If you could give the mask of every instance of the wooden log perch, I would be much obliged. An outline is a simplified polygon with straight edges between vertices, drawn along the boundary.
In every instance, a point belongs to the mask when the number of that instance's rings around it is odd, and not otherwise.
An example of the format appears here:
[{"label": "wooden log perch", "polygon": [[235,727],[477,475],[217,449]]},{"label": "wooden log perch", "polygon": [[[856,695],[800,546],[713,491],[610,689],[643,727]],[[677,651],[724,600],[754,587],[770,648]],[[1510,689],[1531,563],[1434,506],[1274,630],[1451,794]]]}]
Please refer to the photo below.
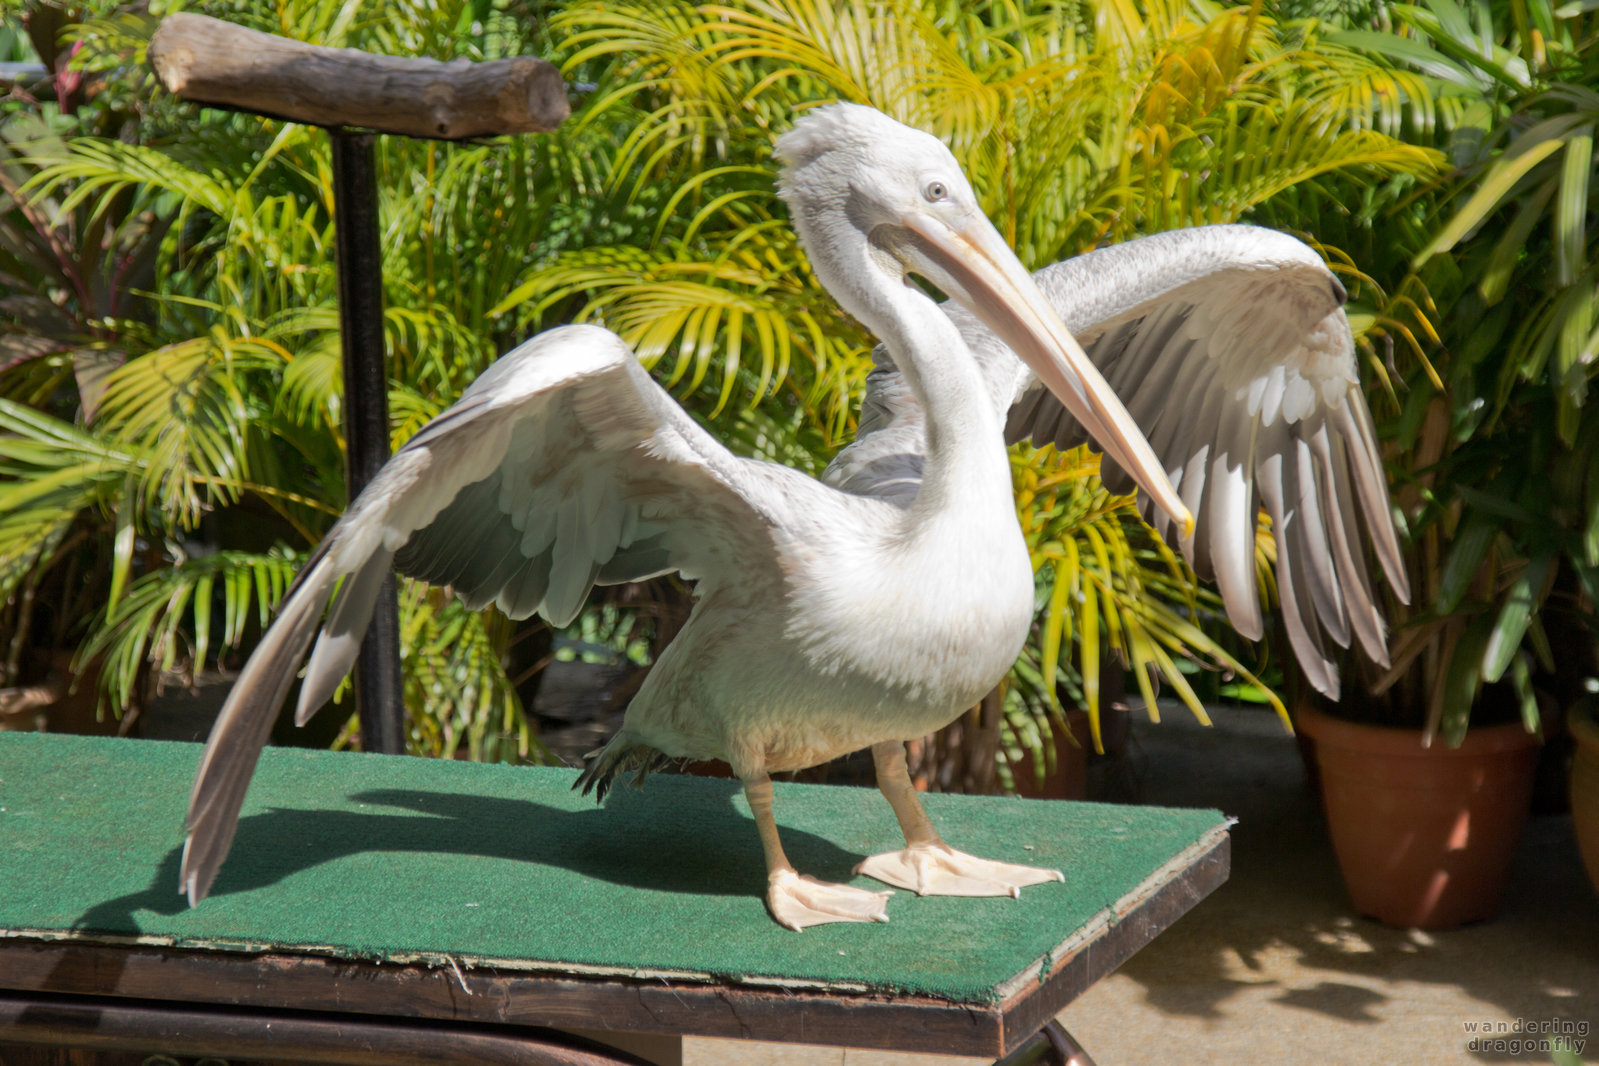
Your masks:
[{"label": "wooden log perch", "polygon": [[386,56],[351,49],[316,46],[196,14],[176,13],[163,20],[148,48],[148,58],[166,90],[184,98],[328,127],[357,127],[424,138],[457,139],[554,130],[570,114],[565,84],[557,68],[546,60],[522,56],[480,63]]}]

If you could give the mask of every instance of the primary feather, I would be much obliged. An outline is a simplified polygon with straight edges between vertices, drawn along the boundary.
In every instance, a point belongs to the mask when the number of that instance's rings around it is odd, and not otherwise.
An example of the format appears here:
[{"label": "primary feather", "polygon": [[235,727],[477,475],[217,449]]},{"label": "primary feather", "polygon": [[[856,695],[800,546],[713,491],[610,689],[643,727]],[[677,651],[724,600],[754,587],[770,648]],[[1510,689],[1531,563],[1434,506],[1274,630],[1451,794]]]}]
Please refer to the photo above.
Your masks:
[{"label": "primary feather", "polygon": [[[1373,662],[1387,665],[1385,627],[1364,553],[1369,541],[1391,586],[1403,601],[1409,596],[1381,460],[1359,383],[1352,335],[1343,309],[1344,289],[1311,249],[1287,235],[1250,226],[1220,225],[1164,233],[1099,250],[1036,271],[1035,281],[1138,422],[1197,521],[1193,537],[1183,537],[1142,498],[1144,513],[1204,579],[1215,579],[1231,624],[1244,636],[1259,640],[1264,628],[1255,576],[1254,537],[1256,509],[1265,506],[1278,541],[1277,582],[1290,641],[1310,683],[1334,699],[1340,683],[1329,644],[1348,646],[1352,635]],[[876,349],[858,438],[833,461],[823,478],[853,491],[914,495],[925,441],[923,416],[886,348]],[[945,305],[981,364],[990,400],[1006,420],[1006,439],[1069,447],[1089,439],[1087,432],[1014,353],[961,306]],[[1102,461],[1102,479],[1113,493],[1136,488],[1112,458]]]}]

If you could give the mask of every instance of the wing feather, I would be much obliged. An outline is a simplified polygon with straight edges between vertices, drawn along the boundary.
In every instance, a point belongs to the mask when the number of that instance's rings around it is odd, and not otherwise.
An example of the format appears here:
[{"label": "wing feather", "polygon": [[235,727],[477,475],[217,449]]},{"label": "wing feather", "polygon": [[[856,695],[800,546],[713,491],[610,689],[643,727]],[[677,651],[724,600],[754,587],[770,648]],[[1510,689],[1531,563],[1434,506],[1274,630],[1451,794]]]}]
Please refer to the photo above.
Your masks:
[{"label": "wing feather", "polygon": [[205,895],[236,833],[237,815],[261,751],[272,729],[276,711],[293,683],[297,667],[331,593],[336,578],[325,555],[318,553],[308,562],[283,605],[281,613],[239,675],[233,692],[244,686],[273,708],[274,713],[258,713],[255,701],[230,699],[224,703],[198,768],[185,823],[187,832],[180,874],[180,888],[192,905]]},{"label": "wing feather", "polygon": [[[1183,468],[1181,494],[1185,504],[1194,515],[1208,513],[1212,487],[1208,474],[1211,455],[1215,447],[1213,439],[1196,437],[1197,443],[1189,449],[1189,456]],[[1214,580],[1214,567],[1212,559],[1213,522],[1196,522],[1193,535],[1183,540],[1181,546],[1184,555],[1199,577],[1205,580]],[[1200,427],[1212,427],[1218,424],[1225,402],[1223,390],[1213,384],[1205,392],[1194,423]]]},{"label": "wing feather", "polygon": [[547,548],[529,556],[524,546],[523,553],[525,561],[520,569],[507,581],[497,597],[496,602],[502,612],[510,618],[518,620],[528,618],[538,611],[547,594],[552,563],[551,554]]},{"label": "wing feather", "polygon": [[[1329,694],[1337,692],[1337,673],[1327,647],[1356,641],[1373,661],[1386,660],[1385,632],[1360,527],[1398,599],[1408,602],[1409,593],[1375,432],[1361,392],[1342,288],[1314,251],[1289,236],[1253,227],[1228,225],[1164,233],[1084,255],[1038,271],[1034,278],[1140,425],[1196,519],[1196,535],[1181,547],[1198,574],[1215,576],[1231,623],[1244,635],[1257,639],[1264,630],[1254,569],[1255,512],[1262,502],[1273,517],[1278,547],[1277,582],[1291,642],[1313,685]],[[1086,433],[1011,351],[965,310],[946,305],[983,368],[990,395],[1005,418],[1006,438],[1067,447],[1086,441]],[[877,492],[873,467],[862,458],[889,450],[884,432],[898,432],[895,493],[913,494],[917,485],[904,454],[922,446],[915,400],[880,347],[865,401],[873,416],[824,477],[849,469],[852,491]],[[1103,461],[1102,478],[1112,492],[1133,492],[1133,482],[1111,462]],[[1169,542],[1177,531],[1144,500],[1143,512]]]},{"label": "wing feather", "polygon": [[1264,628],[1256,579],[1255,552],[1257,501],[1250,457],[1253,453],[1254,423],[1230,410],[1219,421],[1210,474],[1211,491],[1198,523],[1210,529],[1210,556],[1219,590],[1230,621],[1241,635],[1256,641],[1263,636]]},{"label": "wing feather", "polygon": [[345,579],[311,659],[297,717],[307,717],[331,693],[352,663],[390,559],[402,573],[452,585],[469,606],[495,602],[514,617],[540,610],[557,626],[570,622],[597,580],[623,581],[676,569],[715,582],[733,566],[778,581],[771,534],[774,512],[784,499],[766,465],[735,457],[706,433],[656,385],[617,336],[593,326],[570,326],[542,334],[502,358],[472,385],[457,404],[428,424],[388,462],[324,539],[279,606],[279,614],[234,684],[205,748],[190,803],[180,887],[194,904],[208,892],[234,836],[239,811],[262,747],[338,582]]},{"label": "wing feather", "polygon": [[392,553],[380,551],[344,582],[335,598],[308,662],[297,705],[295,720],[297,725],[302,725],[331,698],[343,677],[349,672],[358,654],[362,638],[371,619],[383,580],[390,568]]},{"label": "wing feather", "polygon": [[1335,431],[1325,425],[1310,440],[1321,472],[1322,505],[1327,514],[1336,514],[1337,518],[1327,523],[1351,629],[1367,657],[1379,666],[1388,667],[1389,661],[1386,645],[1386,626],[1380,610],[1371,597],[1371,584],[1363,552],[1354,538],[1359,528],[1347,463],[1342,449],[1334,448],[1331,439]]},{"label": "wing feather", "polygon": [[1302,556],[1313,605],[1324,629],[1336,644],[1346,648],[1349,643],[1349,626],[1336,572],[1336,563],[1330,547],[1325,517],[1321,510],[1321,489],[1309,437],[1291,433],[1292,458],[1295,465],[1295,494],[1285,501],[1285,506],[1290,506],[1299,514],[1302,532]]},{"label": "wing feather", "polygon": [[1410,593],[1408,580],[1391,515],[1391,505],[1386,484],[1381,473],[1382,467],[1370,414],[1363,402],[1346,404],[1335,412],[1346,438],[1359,445],[1350,449],[1349,461],[1367,530],[1387,579],[1401,600],[1409,603]]},{"label": "wing feather", "polygon": [[500,522],[475,537],[477,550],[472,556],[467,573],[451,586],[469,610],[480,610],[495,602],[507,584],[520,571],[527,559],[520,550],[519,538],[510,522]]},{"label": "wing feather", "polygon": [[[1175,381],[1181,369],[1192,361],[1196,342],[1184,336],[1181,340],[1174,339],[1167,347],[1158,349],[1151,346],[1148,351],[1148,358],[1153,361],[1139,372],[1118,374],[1127,383],[1117,389],[1126,388],[1132,402],[1128,408],[1140,425],[1153,425],[1176,396]],[[1075,443],[1082,439],[1082,431],[1074,425],[1072,434],[1065,439]],[[1170,356],[1163,360],[1155,359],[1162,351]]]},{"label": "wing feather", "polygon": [[1288,504],[1299,494],[1298,466],[1286,426],[1280,422],[1267,427],[1263,437],[1269,444],[1257,466],[1262,498],[1271,519],[1278,544],[1277,577],[1284,624],[1296,656],[1306,677],[1316,689],[1332,699],[1338,699],[1339,683],[1335,667],[1327,653],[1314,607],[1301,583],[1306,561],[1303,550],[1305,540],[1301,532],[1304,515]]}]

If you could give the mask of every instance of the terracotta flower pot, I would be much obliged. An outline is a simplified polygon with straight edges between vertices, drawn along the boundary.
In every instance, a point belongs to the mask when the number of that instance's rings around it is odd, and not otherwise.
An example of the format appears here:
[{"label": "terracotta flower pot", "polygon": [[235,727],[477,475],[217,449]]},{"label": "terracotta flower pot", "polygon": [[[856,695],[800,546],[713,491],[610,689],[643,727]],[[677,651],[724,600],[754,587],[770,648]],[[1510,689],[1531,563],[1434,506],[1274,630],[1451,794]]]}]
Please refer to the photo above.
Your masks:
[{"label": "terracotta flower pot", "polygon": [[1053,748],[1053,761],[1045,764],[1047,768],[1041,780],[1030,752],[1020,758],[1009,762],[1017,794],[1026,798],[1063,799],[1081,800],[1086,797],[1088,747],[1091,743],[1088,713],[1075,708],[1067,711],[1067,719],[1077,743],[1058,730],[1052,732],[1049,742]]},{"label": "terracotta flower pot", "polygon": [[1599,725],[1594,719],[1580,713],[1571,715],[1567,720],[1568,729],[1576,742],[1570,778],[1570,804],[1580,852],[1590,880],[1599,892]]},{"label": "terracotta flower pot", "polygon": [[1450,748],[1440,740],[1425,748],[1417,731],[1373,726],[1332,718],[1307,708],[1299,714],[1299,726],[1314,739],[1324,804],[1335,851],[1354,906],[1361,913],[1393,926],[1439,930],[1494,916],[1501,904],[1514,852],[1527,819],[1540,739],[1517,724],[1472,728],[1460,748]]}]

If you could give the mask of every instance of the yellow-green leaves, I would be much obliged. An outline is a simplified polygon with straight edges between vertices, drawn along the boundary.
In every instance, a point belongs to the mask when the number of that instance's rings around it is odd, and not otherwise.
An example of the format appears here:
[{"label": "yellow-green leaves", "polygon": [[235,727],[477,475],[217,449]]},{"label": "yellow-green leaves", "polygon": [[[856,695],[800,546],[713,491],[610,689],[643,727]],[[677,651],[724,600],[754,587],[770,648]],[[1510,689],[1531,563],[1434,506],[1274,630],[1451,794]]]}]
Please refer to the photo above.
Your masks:
[{"label": "yellow-green leaves", "polygon": [[534,314],[579,292],[588,297],[576,320],[599,322],[618,333],[649,367],[659,364],[664,385],[692,396],[709,378],[717,384],[708,416],[715,418],[736,398],[745,410],[770,397],[787,378],[796,352],[811,366],[814,377],[825,381],[827,367],[837,359],[840,341],[864,344],[858,329],[840,329],[840,314],[807,287],[808,273],[797,277],[771,270],[778,253],[792,266],[794,253],[791,234],[764,237],[760,248],[753,239],[711,262],[619,248],[579,251],[560,258],[507,295],[491,312],[498,315],[523,305]]},{"label": "yellow-green leaves", "polygon": [[186,661],[204,661],[215,632],[213,610],[217,597],[222,599],[222,641],[235,647],[242,638],[248,619],[253,616],[264,626],[268,610],[293,580],[296,559],[284,551],[261,554],[223,552],[179,561],[176,565],[141,575],[116,602],[105,606],[102,623],[77,654],[80,663],[103,657],[102,692],[118,708],[129,705],[147,661],[165,672]]},{"label": "yellow-green leaves", "polygon": [[[700,414],[720,414],[719,432],[740,439],[739,424],[803,425],[832,446],[847,438],[871,340],[837,312],[806,269],[770,190],[776,177],[769,144],[803,108],[838,98],[868,103],[947,140],[988,212],[1027,264],[1038,267],[1103,243],[1172,227],[1239,220],[1292,188],[1324,198],[1317,181],[1335,174],[1432,178],[1442,157],[1390,135],[1430,111],[1420,80],[1318,36],[1315,26],[1283,28],[1254,6],[1226,8],[1190,0],[1072,5],[997,3],[980,8],[905,0],[727,0],[698,7],[593,1],[570,4],[558,17],[558,30],[573,46],[567,69],[608,61],[610,76],[576,121],[591,129],[612,122],[625,139],[604,181],[635,205],[658,204],[631,244],[581,248],[531,270],[493,312],[535,323],[560,310],[615,328]],[[1156,677],[1202,715],[1184,672],[1197,662],[1250,677],[1198,624],[1219,606],[1172,554],[1141,528],[1130,500],[1108,497],[1082,453],[1025,452],[1016,462],[1019,509],[1043,583],[1039,633],[1013,681],[1035,713],[1050,713],[1057,682],[1078,674],[1091,707],[1097,703],[1102,662],[1127,662],[1151,699]],[[1382,332],[1419,349],[1429,325],[1407,289],[1370,312]]]},{"label": "yellow-green leaves", "polygon": [[496,610],[470,611],[446,590],[432,588],[420,582],[404,580],[400,597],[402,643],[405,649],[405,682],[407,705],[428,707],[430,712],[412,718],[410,750],[445,758],[467,757],[476,761],[552,761],[536,736],[516,696],[515,685],[507,675],[503,651],[512,626]]},{"label": "yellow-green leaves", "polygon": [[[1178,664],[1179,659],[1235,674],[1258,686],[1255,676],[1193,622],[1194,617],[1221,612],[1219,597],[1197,585],[1190,571],[1138,521],[1133,496],[1111,496],[1097,480],[1097,458],[1081,448],[1062,453],[1022,448],[1012,464],[1021,521],[1037,568],[1048,577],[1049,592],[1038,636],[1039,685],[1045,700],[1034,713],[1059,713],[1054,694],[1063,657],[1069,657],[1073,641],[1094,744],[1100,746],[1100,685],[1103,664],[1133,672],[1150,717],[1158,719],[1155,684],[1163,681],[1201,721],[1209,721],[1201,703]],[[1287,723],[1286,711],[1275,696],[1267,697]]]}]

